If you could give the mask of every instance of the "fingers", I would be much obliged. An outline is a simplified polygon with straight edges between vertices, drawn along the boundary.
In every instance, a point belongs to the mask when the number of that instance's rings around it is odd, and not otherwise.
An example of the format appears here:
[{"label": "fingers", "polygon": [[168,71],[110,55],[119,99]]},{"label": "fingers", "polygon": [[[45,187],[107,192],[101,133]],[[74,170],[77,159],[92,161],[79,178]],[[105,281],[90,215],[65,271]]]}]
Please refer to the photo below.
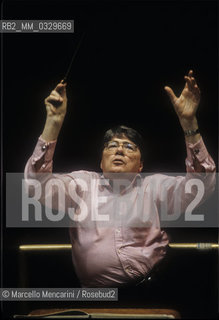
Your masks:
[{"label": "fingers", "polygon": [[189,90],[192,90],[192,86],[193,88],[191,78],[187,76],[184,76],[184,78],[186,82],[186,84]]},{"label": "fingers", "polygon": [[48,102],[52,104],[57,105],[61,104],[63,102],[63,98],[55,91],[53,90],[49,96],[45,99],[45,102],[48,103]]},{"label": "fingers", "polygon": [[57,106],[61,104],[64,100],[66,93],[66,82],[65,84],[59,83],[55,88],[55,89],[51,91],[50,95],[45,99],[45,103],[51,107],[52,105],[56,105]]},{"label": "fingers", "polygon": [[193,75],[193,70],[189,70],[188,75],[190,77],[194,76]]},{"label": "fingers", "polygon": [[63,101],[63,99],[61,95],[55,90],[54,90],[50,93],[50,97],[54,98],[54,100],[61,101]]},{"label": "fingers", "polygon": [[166,86],[164,88],[168,95],[172,103],[173,104],[174,104],[177,98],[174,93],[172,89],[170,87]]},{"label": "fingers", "polygon": [[65,94],[66,93],[66,89],[67,83],[62,83],[62,80],[56,87],[54,90],[56,91],[61,95]]},{"label": "fingers", "polygon": [[188,72],[188,76],[185,76],[184,78],[186,81],[186,85],[189,90],[192,91],[197,94],[200,94],[200,90],[198,86],[194,77],[193,76],[193,70],[191,70]]},{"label": "fingers", "polygon": [[188,72],[188,76],[184,76],[184,78],[186,82],[186,84],[189,90],[193,90],[192,89],[194,85],[194,82],[195,80],[193,76],[193,70],[191,70]]}]

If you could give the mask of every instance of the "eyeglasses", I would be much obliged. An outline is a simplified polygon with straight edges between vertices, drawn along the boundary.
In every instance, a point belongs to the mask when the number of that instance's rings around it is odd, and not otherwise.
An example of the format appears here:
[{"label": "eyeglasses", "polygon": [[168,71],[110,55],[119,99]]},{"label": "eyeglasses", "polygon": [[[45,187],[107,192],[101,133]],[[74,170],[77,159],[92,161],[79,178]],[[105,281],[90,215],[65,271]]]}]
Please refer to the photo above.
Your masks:
[{"label": "eyeglasses", "polygon": [[131,153],[136,151],[138,147],[133,143],[127,142],[123,142],[121,143],[117,141],[110,141],[106,143],[104,144],[106,145],[104,145],[106,149],[110,152],[114,152],[120,145],[124,148],[127,153]]}]

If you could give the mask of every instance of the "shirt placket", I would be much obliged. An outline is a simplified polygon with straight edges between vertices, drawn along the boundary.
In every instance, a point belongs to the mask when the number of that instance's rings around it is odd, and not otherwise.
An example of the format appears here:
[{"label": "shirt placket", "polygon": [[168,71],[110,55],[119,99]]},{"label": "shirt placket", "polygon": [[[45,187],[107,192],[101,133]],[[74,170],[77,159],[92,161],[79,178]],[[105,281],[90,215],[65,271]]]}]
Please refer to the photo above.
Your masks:
[{"label": "shirt placket", "polygon": [[[129,277],[133,278],[134,276],[134,271],[125,252],[124,247],[123,228],[122,222],[124,220],[122,219],[117,222],[117,225],[114,231],[115,240],[116,252],[122,265],[124,271]],[[122,215],[123,208],[124,207],[120,208],[121,212],[118,212],[119,216],[120,214]],[[121,196],[120,194],[119,198]]]}]

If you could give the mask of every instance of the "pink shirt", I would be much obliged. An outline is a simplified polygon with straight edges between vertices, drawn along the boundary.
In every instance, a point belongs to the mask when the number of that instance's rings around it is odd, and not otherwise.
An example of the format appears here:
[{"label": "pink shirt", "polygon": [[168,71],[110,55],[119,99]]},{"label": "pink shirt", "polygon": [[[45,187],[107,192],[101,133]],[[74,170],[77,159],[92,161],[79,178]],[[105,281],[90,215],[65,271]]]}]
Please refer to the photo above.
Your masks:
[{"label": "pink shirt", "polygon": [[[181,196],[179,197],[183,208],[189,200],[186,196],[184,190],[186,180],[190,174],[195,173],[197,164],[202,167],[205,172],[215,172],[215,165],[204,144],[201,138],[195,145],[186,143],[187,151],[186,165],[187,173],[187,177],[179,176],[175,177],[159,174],[152,175],[142,178],[138,175],[135,178],[126,188],[119,193],[120,197],[128,197],[130,208],[132,212],[136,212],[137,199],[139,190],[143,192],[143,197],[139,207],[138,201],[138,210],[148,217],[147,223],[141,227],[133,221],[137,219],[134,214],[130,218],[130,223],[117,222],[113,225],[105,226],[98,222],[93,222],[92,227],[87,227],[86,222],[76,222],[75,226],[70,228],[70,237],[72,245],[72,257],[75,270],[83,287],[117,287],[128,283],[141,281],[151,270],[165,255],[168,244],[168,238],[165,232],[160,229],[159,210],[163,195],[162,191],[164,184],[167,191],[167,195],[168,211],[173,210],[173,197],[176,193]],[[98,195],[104,196],[108,200],[100,204],[101,213],[112,213],[112,201],[116,196],[110,184],[98,173],[85,171],[75,171],[68,174],[54,175],[51,177],[60,178],[64,184],[65,194],[68,202],[72,204],[72,199],[69,195],[69,188],[78,189],[77,177],[81,177],[86,183],[87,187],[86,191],[78,191],[78,193],[85,203],[87,203],[89,209],[91,198],[94,204]],[[56,141],[46,143],[40,137],[32,156],[28,161],[25,168],[25,179],[34,178],[34,174],[52,172],[52,160],[55,148]],[[204,183],[208,194],[214,189],[214,177],[213,176]],[[156,186],[155,194],[151,195],[151,186]],[[88,209],[87,219],[89,219],[92,211]],[[97,182],[104,179],[104,185]],[[76,205],[76,209],[75,214],[78,214]]]}]

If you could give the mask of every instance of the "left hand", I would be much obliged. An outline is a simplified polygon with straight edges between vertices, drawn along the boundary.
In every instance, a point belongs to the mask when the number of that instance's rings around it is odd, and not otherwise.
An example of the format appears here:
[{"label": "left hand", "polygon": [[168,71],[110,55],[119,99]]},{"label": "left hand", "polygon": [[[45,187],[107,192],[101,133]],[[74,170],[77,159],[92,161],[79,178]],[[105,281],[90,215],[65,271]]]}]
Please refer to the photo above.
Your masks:
[{"label": "left hand", "polygon": [[171,88],[167,86],[163,87],[169,96],[171,101],[178,116],[181,121],[190,121],[194,119],[196,115],[196,113],[200,100],[200,90],[193,75],[193,71],[191,69],[188,74],[189,75],[183,78],[187,81],[186,82],[185,86],[180,96],[176,98],[176,96]]}]

